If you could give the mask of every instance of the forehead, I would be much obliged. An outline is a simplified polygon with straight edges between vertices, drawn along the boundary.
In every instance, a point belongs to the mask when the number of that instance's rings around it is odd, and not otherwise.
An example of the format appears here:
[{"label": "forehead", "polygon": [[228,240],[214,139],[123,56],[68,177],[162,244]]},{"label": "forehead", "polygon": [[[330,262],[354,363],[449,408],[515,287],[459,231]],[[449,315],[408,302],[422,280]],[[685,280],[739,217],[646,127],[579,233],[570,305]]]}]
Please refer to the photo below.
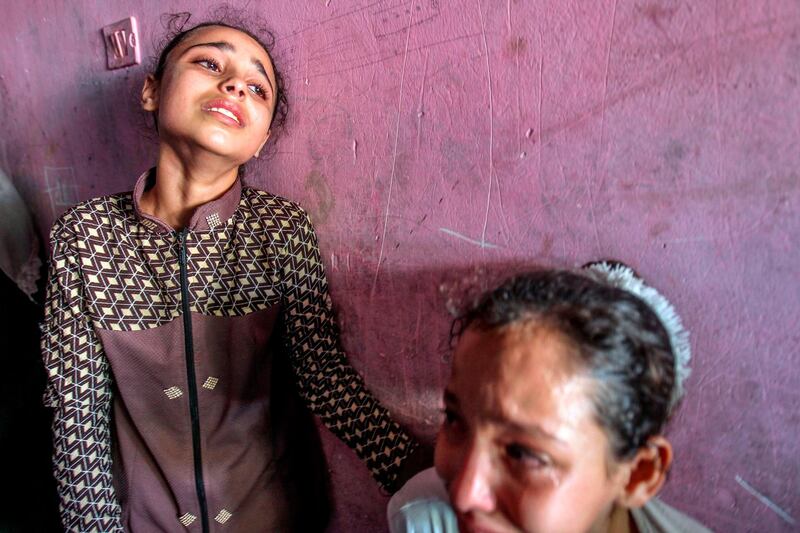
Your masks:
[{"label": "forehead", "polygon": [[455,351],[454,370],[466,373],[479,372],[476,376],[487,380],[517,378],[523,381],[544,371],[555,373],[566,378],[578,370],[574,357],[570,353],[572,349],[566,338],[554,328],[535,322],[524,322],[487,330],[476,327],[469,327],[459,340]]},{"label": "forehead", "polygon": [[215,42],[228,42],[236,49],[236,53],[244,54],[250,58],[258,59],[273,77],[273,67],[271,58],[267,52],[260,43],[247,34],[239,30],[222,26],[205,26],[189,32],[170,54],[177,56],[181,54],[189,48],[197,44]]},{"label": "forehead", "polygon": [[590,382],[572,353],[573,348],[562,334],[549,327],[529,323],[514,325],[487,331],[471,328],[464,332],[456,348],[449,389],[455,393],[461,402],[469,403],[475,413],[495,419],[512,417],[516,420],[549,419],[557,423],[560,419],[591,418],[589,395]]}]

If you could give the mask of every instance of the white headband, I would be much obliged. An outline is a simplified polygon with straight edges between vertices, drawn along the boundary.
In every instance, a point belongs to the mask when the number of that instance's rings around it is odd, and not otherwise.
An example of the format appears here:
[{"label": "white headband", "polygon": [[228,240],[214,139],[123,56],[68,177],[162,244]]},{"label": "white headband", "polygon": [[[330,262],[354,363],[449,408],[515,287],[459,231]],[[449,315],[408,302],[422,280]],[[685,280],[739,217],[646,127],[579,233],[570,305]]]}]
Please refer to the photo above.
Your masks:
[{"label": "white headband", "polygon": [[669,403],[670,413],[684,394],[684,382],[691,372],[689,365],[691,357],[691,351],[689,339],[689,333],[683,326],[680,317],[670,302],[655,289],[645,284],[630,268],[620,264],[611,264],[603,261],[586,266],[583,270],[596,280],[629,292],[636,296],[649,305],[661,322],[668,334],[675,359],[675,381]]}]

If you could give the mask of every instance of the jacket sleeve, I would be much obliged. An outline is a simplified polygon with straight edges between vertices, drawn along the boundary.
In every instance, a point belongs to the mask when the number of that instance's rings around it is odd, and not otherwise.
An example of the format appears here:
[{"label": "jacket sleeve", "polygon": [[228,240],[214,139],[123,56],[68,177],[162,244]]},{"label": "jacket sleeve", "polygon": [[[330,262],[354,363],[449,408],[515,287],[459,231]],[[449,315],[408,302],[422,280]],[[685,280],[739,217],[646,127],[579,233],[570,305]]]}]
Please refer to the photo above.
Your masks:
[{"label": "jacket sleeve", "polygon": [[417,444],[391,417],[389,413],[370,393],[339,347],[339,337],[315,233],[305,213],[300,209],[300,217],[294,219],[286,232],[282,250],[282,273],[288,349],[300,392],[309,407],[333,433],[354,450],[366,464],[375,480],[385,489],[392,491],[404,461],[417,448]]},{"label": "jacket sleeve", "polygon": [[90,324],[83,299],[83,286],[75,237],[63,219],[55,224],[51,233],[51,249],[44,323],[42,329],[42,353],[48,376],[44,402],[54,409],[53,428],[54,449],[53,466],[58,489],[60,514],[65,531],[122,531],[120,507],[116,499],[112,482],[112,468],[110,422],[111,397],[109,368],[101,346]]}]

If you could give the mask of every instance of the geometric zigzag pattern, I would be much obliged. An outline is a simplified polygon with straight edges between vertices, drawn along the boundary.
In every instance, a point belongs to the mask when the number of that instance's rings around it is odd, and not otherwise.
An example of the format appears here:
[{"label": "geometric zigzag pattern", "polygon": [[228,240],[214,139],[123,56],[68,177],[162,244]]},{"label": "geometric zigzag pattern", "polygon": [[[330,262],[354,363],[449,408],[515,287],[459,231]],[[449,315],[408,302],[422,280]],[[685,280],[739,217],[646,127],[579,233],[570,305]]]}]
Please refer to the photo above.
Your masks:
[{"label": "geometric zigzag pattern", "polygon": [[[54,466],[59,485],[62,520],[67,531],[121,531],[120,512],[111,481],[111,370],[95,330],[130,331],[154,328],[181,316],[178,237],[173,233],[156,233],[136,217],[130,193],[93,199],[73,208],[60,217],[51,231],[51,258],[42,348],[49,379],[44,401],[57,410],[54,422]],[[241,316],[281,303],[287,328],[284,339],[303,399],[329,429],[358,453],[380,485],[391,487],[402,463],[416,445],[371,395],[338,346],[338,332],[315,234],[305,212],[297,204],[261,191],[243,187],[240,205],[230,219],[207,231],[189,232],[186,239],[191,311],[213,316]]]},{"label": "geometric zigzag pattern", "polygon": [[54,408],[53,430],[54,440],[53,464],[60,497],[59,508],[65,531],[122,531],[121,510],[114,493],[112,477],[110,423],[111,397],[109,366],[94,332],[88,322],[80,287],[81,275],[74,249],[75,238],[64,238],[63,223],[57,223],[51,233],[52,259],[47,290],[47,304],[42,337],[43,357],[49,376],[44,403]]},{"label": "geometric zigzag pattern", "polygon": [[377,481],[384,486],[392,486],[402,462],[415,444],[390,417],[388,413],[372,396],[366,388],[361,377],[350,365],[338,345],[338,333],[315,233],[307,217],[303,216],[300,222],[287,227],[282,253],[285,290],[284,296],[288,334],[285,339],[301,394],[311,409],[334,434],[356,451],[365,462]]}]

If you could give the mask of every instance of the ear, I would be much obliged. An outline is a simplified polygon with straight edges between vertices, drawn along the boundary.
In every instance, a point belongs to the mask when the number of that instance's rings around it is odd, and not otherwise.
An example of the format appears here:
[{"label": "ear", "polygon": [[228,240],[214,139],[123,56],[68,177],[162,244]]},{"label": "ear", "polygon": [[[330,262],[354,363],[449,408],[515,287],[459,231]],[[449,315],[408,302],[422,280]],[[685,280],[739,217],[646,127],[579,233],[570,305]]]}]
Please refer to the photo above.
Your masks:
[{"label": "ear", "polygon": [[151,73],[145,79],[141,94],[141,100],[142,108],[146,111],[152,112],[158,110],[159,83]]},{"label": "ear", "polygon": [[268,130],[264,139],[260,145],[259,146],[255,154],[254,155],[255,158],[259,158],[261,151],[266,143],[270,137],[271,133],[271,130]]},{"label": "ear", "polygon": [[661,435],[651,438],[646,445],[639,450],[633,459],[629,461],[626,467],[628,471],[628,478],[627,483],[617,501],[620,505],[629,508],[641,507],[658,493],[666,480],[666,476],[672,461],[673,453],[670,443]]}]

